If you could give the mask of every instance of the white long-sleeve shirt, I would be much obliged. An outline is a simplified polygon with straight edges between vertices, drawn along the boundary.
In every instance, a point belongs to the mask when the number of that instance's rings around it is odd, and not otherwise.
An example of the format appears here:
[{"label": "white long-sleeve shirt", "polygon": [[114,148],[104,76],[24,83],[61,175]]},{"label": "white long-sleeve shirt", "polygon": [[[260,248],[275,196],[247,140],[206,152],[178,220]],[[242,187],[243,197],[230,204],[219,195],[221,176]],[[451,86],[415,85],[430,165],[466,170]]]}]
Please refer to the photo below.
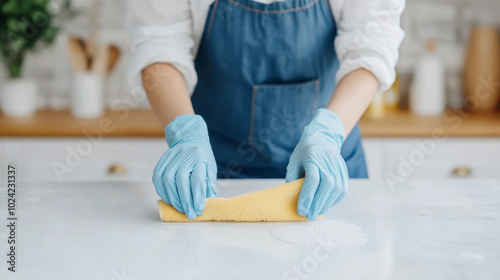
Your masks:
[{"label": "white long-sleeve shirt", "polygon": [[[188,91],[192,94],[197,82],[197,76],[194,66],[194,62],[210,6],[215,0],[128,0],[128,21],[131,32],[131,36],[133,57],[128,72],[128,78],[133,86],[141,85],[141,71],[151,64],[160,62],[169,63],[175,67],[183,74]],[[405,4],[405,0],[329,0],[331,8],[337,27],[337,36],[334,43],[340,64],[336,77],[337,82],[352,71],[363,68],[371,72],[378,80],[380,85],[379,90],[383,91],[390,87],[395,78],[395,67],[399,54],[398,49],[405,34],[400,27],[400,16]],[[294,1],[292,0],[253,0],[267,4],[277,1]]]}]

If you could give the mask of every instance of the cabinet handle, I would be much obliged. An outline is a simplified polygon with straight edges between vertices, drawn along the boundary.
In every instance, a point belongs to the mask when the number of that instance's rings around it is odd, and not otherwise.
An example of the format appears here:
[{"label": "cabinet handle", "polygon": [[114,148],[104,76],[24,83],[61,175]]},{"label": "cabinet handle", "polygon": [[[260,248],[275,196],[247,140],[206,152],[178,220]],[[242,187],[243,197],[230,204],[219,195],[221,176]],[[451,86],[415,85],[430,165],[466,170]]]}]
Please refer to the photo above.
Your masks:
[{"label": "cabinet handle", "polygon": [[466,177],[471,175],[472,171],[470,167],[466,166],[458,166],[454,168],[452,172],[453,176],[460,177]]},{"label": "cabinet handle", "polygon": [[108,169],[108,174],[115,175],[125,174],[127,172],[127,168],[123,165],[119,164],[113,164],[115,165],[111,165]]}]

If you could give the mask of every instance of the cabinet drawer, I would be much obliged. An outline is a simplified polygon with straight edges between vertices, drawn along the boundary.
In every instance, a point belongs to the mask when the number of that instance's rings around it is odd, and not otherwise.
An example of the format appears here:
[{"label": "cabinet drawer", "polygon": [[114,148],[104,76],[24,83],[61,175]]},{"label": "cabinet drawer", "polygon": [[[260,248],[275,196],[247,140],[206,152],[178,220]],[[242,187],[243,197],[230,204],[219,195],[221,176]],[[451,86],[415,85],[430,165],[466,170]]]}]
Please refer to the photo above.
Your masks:
[{"label": "cabinet drawer", "polygon": [[480,178],[500,178],[500,172],[497,171],[500,164],[500,139],[443,139],[435,141],[429,138],[415,139],[393,140],[386,143],[387,149],[388,165],[385,176],[391,175],[395,175],[407,178],[450,178],[457,177]]},{"label": "cabinet drawer", "polygon": [[19,164],[20,179],[27,181],[150,181],[154,167],[161,156],[168,148],[164,139],[160,138],[144,139],[126,139],[106,138],[94,143],[86,138],[60,138],[50,139],[44,138],[32,139],[9,139],[5,141],[10,150],[18,148],[18,152],[10,152],[16,157],[15,161]]},{"label": "cabinet drawer", "polygon": [[[0,143],[0,164],[4,166],[11,162],[18,164],[18,179],[25,181],[103,181],[151,181],[152,171],[160,157],[168,149],[164,138],[105,138],[94,144],[86,138],[1,138]],[[394,176],[405,179],[414,178],[450,178],[457,177],[480,178],[500,178],[500,139],[444,139],[440,142],[436,142],[429,138],[417,139],[405,139],[369,138],[363,140],[369,173],[371,179],[387,179]],[[2,180],[5,174],[0,174]]]}]

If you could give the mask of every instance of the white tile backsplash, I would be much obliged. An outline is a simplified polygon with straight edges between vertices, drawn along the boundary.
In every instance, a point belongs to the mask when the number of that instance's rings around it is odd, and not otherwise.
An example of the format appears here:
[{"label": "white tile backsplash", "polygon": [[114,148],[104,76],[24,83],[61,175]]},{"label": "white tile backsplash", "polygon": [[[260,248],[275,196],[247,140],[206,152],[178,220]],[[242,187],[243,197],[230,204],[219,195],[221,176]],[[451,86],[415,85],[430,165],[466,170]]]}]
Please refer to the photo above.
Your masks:
[{"label": "white tile backsplash", "polygon": [[[402,25],[406,32],[407,36],[401,47],[398,71],[406,75],[411,74],[415,62],[423,51],[423,44],[427,38],[438,38],[440,44],[437,51],[441,56],[449,72],[454,73],[460,72],[464,59],[465,47],[470,27],[479,18],[486,20],[500,26],[500,1],[496,0],[408,0],[406,9],[402,19]],[[27,58],[25,66],[25,75],[35,79],[39,82],[41,93],[40,106],[54,109],[67,108],[69,104],[73,72],[66,53],[66,43],[68,35],[86,38],[89,32],[88,18],[84,12],[89,10],[91,0],[73,1],[73,6],[83,13],[64,25],[63,30],[56,43],[49,48],[30,54]],[[106,95],[107,105],[113,104],[128,98],[129,89],[126,79],[126,67],[131,55],[125,16],[125,0],[101,0],[99,14],[99,29],[98,40],[115,44],[119,46],[122,52],[122,56],[112,75],[108,78]],[[139,107],[148,107],[147,100],[143,99],[138,103],[133,105]],[[0,71],[0,77],[5,77],[5,71],[2,67]]]}]

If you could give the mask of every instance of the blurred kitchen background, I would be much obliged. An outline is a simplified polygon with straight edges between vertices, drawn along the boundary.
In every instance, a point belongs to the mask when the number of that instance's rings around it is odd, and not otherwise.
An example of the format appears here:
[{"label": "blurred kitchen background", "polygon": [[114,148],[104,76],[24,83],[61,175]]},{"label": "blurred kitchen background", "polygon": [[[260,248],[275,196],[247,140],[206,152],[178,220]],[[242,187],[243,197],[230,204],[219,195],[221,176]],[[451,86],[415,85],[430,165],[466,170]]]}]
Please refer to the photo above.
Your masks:
[{"label": "blurred kitchen background", "polygon": [[[401,47],[400,58],[397,69],[399,74],[402,106],[406,106],[410,82],[419,61],[425,53],[425,45],[428,40],[435,39],[437,44],[435,51],[445,70],[445,82],[448,106],[460,107],[463,97],[462,77],[470,34],[473,27],[489,25],[496,28],[500,27],[500,2],[493,0],[409,0],[402,18],[402,25],[406,33],[406,37]],[[40,48],[35,52],[28,52],[23,67],[23,77],[36,80],[39,88],[38,109],[62,109],[69,108],[74,70],[67,53],[67,41],[70,36],[85,39],[95,35],[98,42],[117,45],[120,50],[120,60],[106,82],[106,99],[109,107],[111,100],[126,98],[130,91],[126,81],[126,66],[131,56],[126,25],[126,1],[115,0],[99,1],[95,19],[97,27],[95,34],[91,34],[92,0],[71,0],[71,8],[76,14],[63,22],[61,31],[54,42],[50,47]],[[0,78],[6,79],[6,67],[0,67]],[[496,38],[483,38],[493,45],[498,43]],[[148,107],[145,101],[136,106]],[[55,0],[54,2],[64,2],[61,0]],[[477,48],[478,53],[482,50]]]},{"label": "blurred kitchen background", "polygon": [[[393,177],[403,180],[410,177],[500,177],[496,170],[500,163],[500,38],[500,0],[408,0],[401,22],[407,35],[400,49],[400,58],[397,68],[397,81],[390,90],[377,96],[361,122],[362,131],[371,177],[389,180]],[[23,80],[32,80],[34,84],[8,86],[9,72],[5,66],[0,67],[0,84],[3,88],[21,92],[37,87],[36,112],[30,117],[14,117],[31,114],[32,108],[18,108],[30,103],[3,97],[1,106],[4,112],[0,119],[0,144],[15,142],[22,136],[28,148],[18,148],[21,159],[28,152],[44,145],[55,153],[48,161],[43,157],[37,166],[43,166],[44,159],[50,164],[61,162],[67,165],[68,146],[76,151],[79,138],[86,139],[92,129],[98,129],[103,136],[114,137],[92,148],[108,154],[110,149],[119,153],[132,147],[137,150],[133,156],[113,155],[116,159],[103,157],[103,162],[96,160],[103,176],[121,174],[138,179],[145,171],[149,180],[151,168],[165,148],[161,138],[163,131],[151,112],[147,111],[148,103],[137,88],[132,96],[126,77],[127,64],[131,57],[128,32],[126,28],[126,0],[100,0],[96,6],[91,0],[71,1],[70,9],[62,19],[61,29],[51,44],[26,53],[21,76]],[[87,52],[81,41],[94,42],[95,55],[105,46],[98,77],[79,75],[88,67],[79,57],[78,52]],[[87,93],[102,85],[106,112],[94,111],[91,106],[100,99]],[[107,131],[101,127],[103,118],[109,118],[114,128]],[[69,178],[80,178],[73,170],[85,165],[84,161],[65,175]],[[81,88],[88,94],[83,97],[74,97],[76,88]],[[82,108],[72,108],[72,98],[83,98],[79,103]],[[128,111],[120,115],[109,109],[118,107]],[[49,174],[41,174],[40,178],[54,178],[54,171]],[[33,1],[0,1],[4,6],[11,2],[21,3]],[[145,151],[144,144],[137,137],[148,143],[151,151]],[[137,159],[144,157],[144,166],[140,160],[130,162],[131,158]],[[118,148],[109,141],[121,141]],[[56,6],[53,11],[62,12],[63,8]],[[62,144],[60,148],[51,142]],[[90,104],[88,109],[83,104]]]}]

